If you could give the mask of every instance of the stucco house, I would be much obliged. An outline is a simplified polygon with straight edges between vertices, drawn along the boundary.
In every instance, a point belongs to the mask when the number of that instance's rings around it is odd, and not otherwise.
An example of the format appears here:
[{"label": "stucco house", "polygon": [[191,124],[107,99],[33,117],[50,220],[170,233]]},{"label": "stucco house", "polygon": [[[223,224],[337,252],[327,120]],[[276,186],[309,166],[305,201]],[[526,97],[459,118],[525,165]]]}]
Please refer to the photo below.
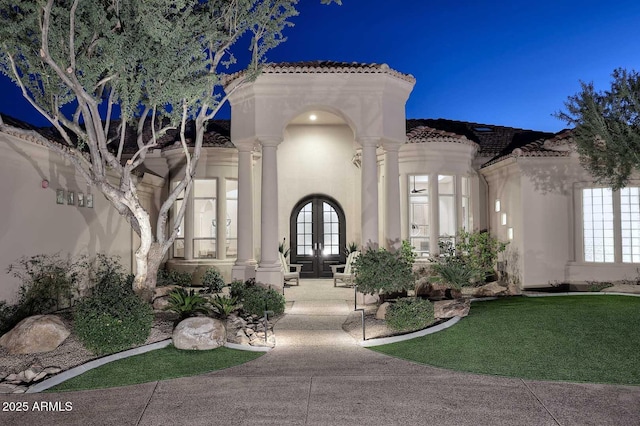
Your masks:
[{"label": "stucco house", "polygon": [[[440,238],[454,238],[459,229],[486,229],[509,245],[501,265],[523,288],[547,286],[553,283],[635,279],[640,262],[640,180],[618,192],[602,187],[583,169],[572,147],[571,132],[550,133],[442,119],[406,119],[405,105],[415,82],[413,77],[379,64],[311,62],[269,64],[255,81],[238,88],[231,98],[231,120],[210,121],[193,191],[177,203],[187,203],[181,234],[167,260],[169,268],[192,269],[204,265],[215,265],[228,280],[252,278],[275,285],[283,285],[277,249],[284,238],[291,249],[291,262],[303,264],[302,278],[331,276],[330,265],[343,262],[346,243],[391,245],[408,238],[422,261],[436,253]],[[5,130],[0,133],[0,266],[3,270],[19,256],[55,252],[119,254],[130,267],[137,242],[134,233],[103,196],[87,185],[71,166],[32,139],[11,130],[30,126],[4,115]],[[140,189],[152,214],[178,177],[184,158],[175,140],[168,139],[150,154]],[[18,284],[7,275],[0,275],[0,299],[11,297]],[[228,88],[236,84],[238,75],[229,77]],[[33,129],[47,136],[47,129]]]}]

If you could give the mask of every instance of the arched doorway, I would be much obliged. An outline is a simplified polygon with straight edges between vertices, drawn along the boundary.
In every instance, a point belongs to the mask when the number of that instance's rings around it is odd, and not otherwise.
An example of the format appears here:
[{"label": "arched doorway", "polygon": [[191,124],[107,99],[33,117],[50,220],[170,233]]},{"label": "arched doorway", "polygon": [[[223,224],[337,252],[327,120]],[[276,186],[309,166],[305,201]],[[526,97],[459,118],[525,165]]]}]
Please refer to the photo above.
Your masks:
[{"label": "arched doorway", "polygon": [[303,265],[300,274],[301,278],[311,278],[332,277],[330,265],[344,263],[345,259],[344,252],[346,245],[345,215],[339,204],[332,198],[321,195],[314,195],[303,198],[293,209],[290,219],[290,234],[291,248],[290,255],[291,263]]}]

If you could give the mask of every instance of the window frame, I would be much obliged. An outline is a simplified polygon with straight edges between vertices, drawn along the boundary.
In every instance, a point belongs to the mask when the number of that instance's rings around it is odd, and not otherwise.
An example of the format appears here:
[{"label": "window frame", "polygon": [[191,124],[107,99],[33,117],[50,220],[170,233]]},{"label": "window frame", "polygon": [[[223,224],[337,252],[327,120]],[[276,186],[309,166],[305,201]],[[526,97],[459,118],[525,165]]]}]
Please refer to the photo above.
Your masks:
[{"label": "window frame", "polygon": [[[640,265],[640,262],[629,262],[623,261],[622,238],[622,226],[621,197],[621,190],[612,191],[613,213],[613,234],[614,254],[613,261],[609,262],[585,261],[584,229],[585,231],[583,200],[583,189],[610,188],[609,186],[585,182],[574,183],[574,227],[575,261],[582,264],[589,265],[610,265],[621,264],[628,265]],[[630,181],[626,188],[640,188],[640,181]]]}]

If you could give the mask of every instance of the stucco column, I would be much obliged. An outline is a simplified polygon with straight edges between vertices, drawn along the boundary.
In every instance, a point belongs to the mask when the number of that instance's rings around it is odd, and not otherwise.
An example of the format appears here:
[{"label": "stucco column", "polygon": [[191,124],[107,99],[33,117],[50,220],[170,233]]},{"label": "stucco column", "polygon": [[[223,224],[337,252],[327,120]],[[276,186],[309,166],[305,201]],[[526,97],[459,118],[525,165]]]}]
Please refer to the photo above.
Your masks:
[{"label": "stucco column", "polygon": [[235,143],[238,148],[238,199],[237,218],[238,222],[237,231],[237,259],[235,264],[232,269],[232,276],[234,280],[239,280],[244,281],[250,278],[255,278],[255,269],[256,261],[254,260],[253,225],[253,169],[252,148],[252,144],[243,144]]},{"label": "stucco column", "polygon": [[256,281],[282,289],[283,285],[283,277],[278,252],[279,235],[278,230],[278,194],[277,171],[277,147],[281,140],[274,138],[260,140],[262,147],[262,171],[261,194],[261,259],[256,274]]},{"label": "stucco column", "polygon": [[435,256],[439,254],[439,245],[438,245],[440,233],[439,201],[438,174],[433,173],[429,175],[429,195],[430,211],[429,244],[429,251],[431,256]]},{"label": "stucco column", "polygon": [[401,245],[401,225],[400,202],[400,187],[399,174],[398,152],[400,144],[386,140],[383,144],[385,151],[385,193],[386,197],[385,212],[385,245],[390,249],[398,249]]},{"label": "stucco column", "polygon": [[455,182],[455,189],[454,193],[455,198],[456,220],[456,228],[455,226],[456,233],[456,237],[462,227],[463,223],[462,200],[462,176],[458,174],[454,176]]},{"label": "stucco column", "polygon": [[227,214],[226,203],[226,180],[224,177],[220,177],[216,186],[217,191],[216,216],[216,258],[221,260],[226,259],[226,232],[227,228],[226,223]]},{"label": "stucco column", "polygon": [[361,218],[362,248],[369,246],[377,248],[379,240],[378,195],[377,157],[376,150],[378,142],[378,138],[361,138],[362,149],[361,178]]}]

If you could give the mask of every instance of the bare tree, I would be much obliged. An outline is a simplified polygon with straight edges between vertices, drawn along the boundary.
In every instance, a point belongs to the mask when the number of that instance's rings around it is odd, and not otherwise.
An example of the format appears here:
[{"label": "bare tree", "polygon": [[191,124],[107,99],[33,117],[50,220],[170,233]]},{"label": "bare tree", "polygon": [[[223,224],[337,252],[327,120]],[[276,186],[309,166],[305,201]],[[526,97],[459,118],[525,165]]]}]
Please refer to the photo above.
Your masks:
[{"label": "bare tree", "polygon": [[[297,14],[297,0],[0,0],[0,69],[21,88],[23,96],[56,128],[63,142],[53,141],[34,133],[40,142],[71,162],[89,184],[99,189],[139,235],[141,243],[136,252],[136,273],[133,289],[147,300],[151,298],[159,265],[176,238],[186,204],[182,204],[176,215],[173,228],[168,227],[169,212],[181,191],[189,194],[200,155],[207,121],[213,118],[230,93],[223,94],[222,83],[227,67],[237,61],[229,49],[240,41],[248,40],[251,57],[244,74],[245,81],[256,77],[267,52],[285,40],[281,31],[292,24],[288,20]],[[152,224],[150,214],[141,204],[137,188],[139,179],[135,171],[168,131],[177,132],[185,157],[185,176],[170,192],[160,208],[156,224]],[[125,161],[122,156],[128,124],[136,131],[136,152]],[[195,132],[190,142],[185,137],[187,122],[193,122]],[[109,130],[115,123],[119,126],[116,137]],[[340,0],[320,0],[327,4]]]}]

